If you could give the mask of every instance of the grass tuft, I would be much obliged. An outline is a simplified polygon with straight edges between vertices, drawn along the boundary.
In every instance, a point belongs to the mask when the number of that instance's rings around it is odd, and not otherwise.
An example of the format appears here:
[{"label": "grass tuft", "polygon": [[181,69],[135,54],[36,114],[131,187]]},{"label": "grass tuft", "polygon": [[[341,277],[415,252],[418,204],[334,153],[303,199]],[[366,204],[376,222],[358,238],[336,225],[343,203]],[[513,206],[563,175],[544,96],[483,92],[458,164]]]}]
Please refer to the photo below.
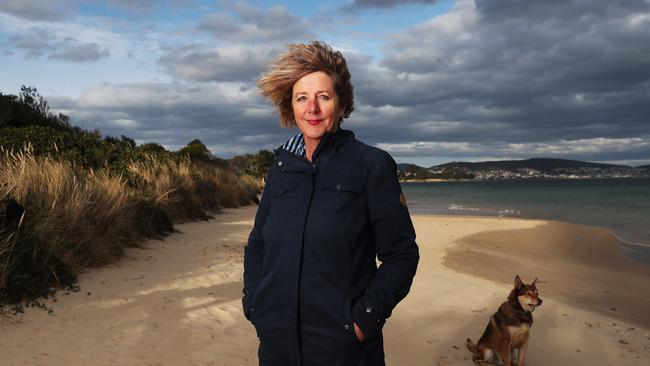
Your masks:
[{"label": "grass tuft", "polygon": [[[72,288],[84,268],[112,263],[124,255],[124,248],[136,246],[147,238],[161,238],[174,231],[173,223],[210,218],[223,207],[234,207],[255,202],[260,188],[256,181],[203,161],[192,161],[188,158],[167,159],[149,155],[138,161],[130,161],[126,166],[128,177],[113,170],[84,168],[64,160],[56,160],[46,156],[36,156],[29,146],[17,152],[0,150],[0,197],[6,205],[0,205],[0,304],[14,304],[49,296],[54,288]],[[19,207],[23,210],[18,221],[15,213],[7,207]]]}]

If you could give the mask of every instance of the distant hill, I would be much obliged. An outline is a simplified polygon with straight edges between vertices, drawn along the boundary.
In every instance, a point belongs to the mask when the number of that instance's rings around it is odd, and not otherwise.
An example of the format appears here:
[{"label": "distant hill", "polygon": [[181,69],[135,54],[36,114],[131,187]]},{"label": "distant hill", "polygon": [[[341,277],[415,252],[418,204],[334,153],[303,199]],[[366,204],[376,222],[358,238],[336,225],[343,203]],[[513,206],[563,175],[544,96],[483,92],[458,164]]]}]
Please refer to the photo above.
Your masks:
[{"label": "distant hill", "polygon": [[415,164],[405,163],[398,163],[397,165],[398,171],[409,171],[413,173],[420,174],[424,174],[428,173],[429,168],[421,167]]},{"label": "distant hill", "polygon": [[645,165],[636,167],[636,169],[641,170],[643,170],[647,172],[650,172],[650,163],[649,165]]},{"label": "distant hill", "polygon": [[420,167],[414,164],[398,164],[398,177],[403,180],[425,180],[434,178],[451,179],[513,179],[536,178],[593,178],[616,177],[650,177],[650,165],[635,168],[623,165],[596,163],[564,159],[540,158],[531,158],[533,159],[477,162],[452,162],[426,168]]},{"label": "distant hill", "polygon": [[533,159],[519,160],[491,161],[481,162],[451,162],[433,167],[430,169],[438,169],[448,167],[452,167],[463,168],[473,170],[507,170],[530,169],[548,173],[563,169],[595,168],[604,169],[632,169],[631,167],[622,165],[605,164],[563,159],[541,158],[531,158]]}]

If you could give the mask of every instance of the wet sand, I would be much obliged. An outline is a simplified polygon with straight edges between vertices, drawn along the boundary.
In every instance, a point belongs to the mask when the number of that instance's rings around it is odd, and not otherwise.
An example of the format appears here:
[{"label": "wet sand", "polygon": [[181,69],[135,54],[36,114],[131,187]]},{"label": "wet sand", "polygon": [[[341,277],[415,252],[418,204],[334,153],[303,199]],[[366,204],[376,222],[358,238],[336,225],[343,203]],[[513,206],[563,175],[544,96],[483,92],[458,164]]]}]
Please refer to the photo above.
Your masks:
[{"label": "wet sand", "polygon": [[452,269],[507,284],[512,283],[513,272],[529,279],[538,277],[539,286],[545,295],[576,306],[650,328],[650,267],[642,265],[625,256],[617,238],[606,229],[560,222],[547,222],[534,228],[514,230],[495,230],[470,235],[458,241],[456,245],[448,250],[443,263]]}]

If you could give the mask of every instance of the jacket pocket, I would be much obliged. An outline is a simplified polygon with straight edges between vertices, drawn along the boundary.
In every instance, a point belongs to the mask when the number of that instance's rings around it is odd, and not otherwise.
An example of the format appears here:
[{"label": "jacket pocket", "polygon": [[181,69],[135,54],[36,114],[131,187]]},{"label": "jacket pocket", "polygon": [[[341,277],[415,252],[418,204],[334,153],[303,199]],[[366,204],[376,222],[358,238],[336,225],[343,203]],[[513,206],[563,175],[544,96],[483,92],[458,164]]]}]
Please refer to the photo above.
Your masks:
[{"label": "jacket pocket", "polygon": [[269,217],[283,217],[284,220],[289,216],[296,216],[297,208],[302,206],[299,194],[299,179],[295,174],[283,173],[283,174],[270,182],[270,193],[271,191]]},{"label": "jacket pocket", "polygon": [[283,302],[284,296],[275,292],[272,285],[273,281],[273,277],[269,275],[262,278],[250,302],[249,312],[250,320],[256,330],[258,337],[263,336],[270,336],[281,332],[284,317],[279,309],[286,308]]},{"label": "jacket pocket", "polygon": [[362,343],[357,336],[354,327],[354,320],[352,314],[352,309],[353,305],[349,297],[345,297],[345,322],[348,326],[349,329],[347,329],[350,335],[354,341],[358,343]]},{"label": "jacket pocket", "polygon": [[353,176],[341,176],[339,177],[335,177],[328,179],[322,184],[321,188],[333,191],[339,194],[347,192],[353,193],[362,193],[364,188],[362,183]]},{"label": "jacket pocket", "polygon": [[347,211],[353,211],[358,214],[358,209],[364,206],[364,185],[355,176],[347,175],[343,175],[326,180],[319,186],[329,204],[328,211],[334,214],[344,213]]},{"label": "jacket pocket", "polygon": [[273,181],[271,184],[272,189],[271,190],[273,197],[280,197],[293,190],[297,187],[298,181],[297,177],[293,176],[285,176],[287,177],[282,176]]},{"label": "jacket pocket", "polygon": [[249,289],[245,294],[242,299],[243,310],[245,318],[250,321],[251,321],[251,309],[255,310],[254,309],[252,305],[252,301],[254,297],[255,291],[255,289]]}]

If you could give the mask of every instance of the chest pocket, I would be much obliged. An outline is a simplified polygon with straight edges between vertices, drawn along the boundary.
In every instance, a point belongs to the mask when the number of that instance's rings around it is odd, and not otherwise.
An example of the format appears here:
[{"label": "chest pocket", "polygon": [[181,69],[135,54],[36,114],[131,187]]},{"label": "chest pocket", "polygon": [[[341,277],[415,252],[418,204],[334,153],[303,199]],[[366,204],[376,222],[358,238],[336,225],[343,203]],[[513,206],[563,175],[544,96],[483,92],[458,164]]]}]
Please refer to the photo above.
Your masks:
[{"label": "chest pocket", "polygon": [[297,187],[298,181],[297,177],[293,176],[289,176],[283,177],[277,179],[271,184],[272,188],[271,192],[274,197],[281,197],[288,193],[292,191]]},{"label": "chest pocket", "polygon": [[302,206],[299,201],[298,197],[299,185],[298,177],[291,174],[283,174],[270,182],[271,185],[270,196],[271,203],[270,208],[271,212],[270,216],[275,216],[279,215],[287,217],[295,215],[299,211],[298,208]]},{"label": "chest pocket", "polygon": [[327,205],[331,212],[336,215],[347,212],[351,212],[358,213],[364,206],[364,188],[362,183],[353,176],[343,176],[341,177],[329,179],[322,183],[320,189]]}]

